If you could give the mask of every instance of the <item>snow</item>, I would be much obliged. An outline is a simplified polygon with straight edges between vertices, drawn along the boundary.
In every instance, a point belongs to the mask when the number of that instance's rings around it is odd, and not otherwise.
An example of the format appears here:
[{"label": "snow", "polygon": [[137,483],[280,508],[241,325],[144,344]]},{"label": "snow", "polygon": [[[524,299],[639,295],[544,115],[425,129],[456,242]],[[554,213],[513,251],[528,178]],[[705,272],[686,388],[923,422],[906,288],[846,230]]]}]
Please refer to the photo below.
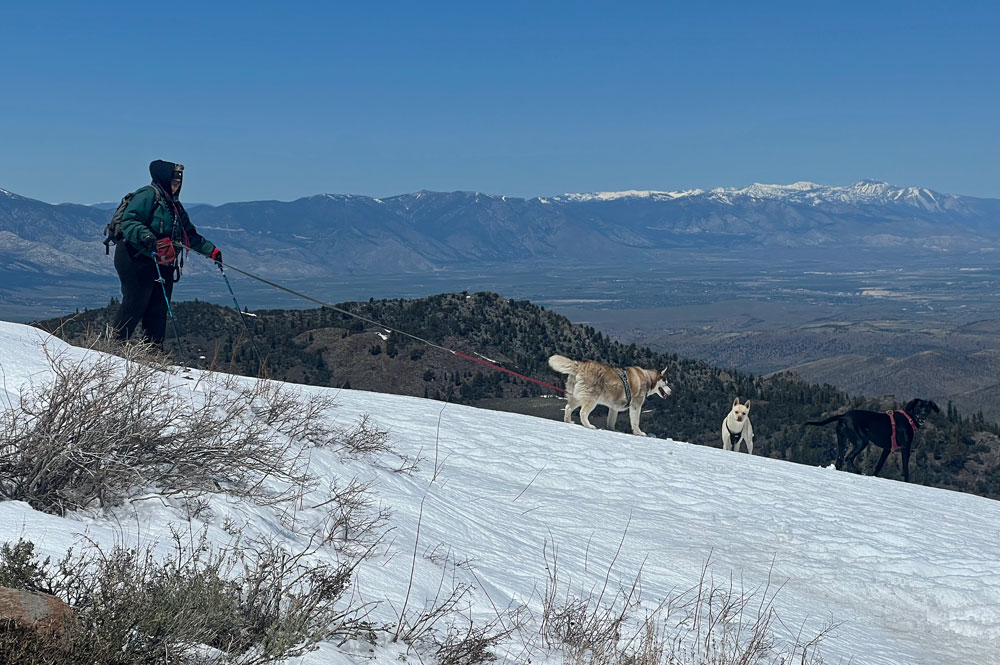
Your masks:
[{"label": "snow", "polygon": [[217,231],[232,233],[245,233],[246,229],[239,227],[230,227],[228,226],[222,227],[206,225],[202,225],[198,226],[204,230]]},{"label": "snow", "polygon": [[[413,568],[410,608],[434,597],[443,574],[475,587],[468,612],[483,624],[495,616],[495,608],[524,605],[540,616],[547,558],[556,547],[562,597],[592,589],[628,587],[640,577],[642,604],[648,608],[697,584],[706,564],[710,575],[750,589],[769,586],[784,630],[813,635],[829,622],[843,622],[819,646],[826,663],[863,665],[987,665],[997,662],[1000,641],[1000,502],[970,495],[734,453],[670,440],[583,429],[579,425],[395,395],[290,385],[305,400],[328,394],[336,398],[328,418],[349,427],[367,413],[398,453],[420,459],[416,473],[397,473],[398,460],[388,455],[354,459],[324,448],[311,449],[310,469],[318,477],[371,481],[380,501],[391,510],[392,539],[378,556],[359,567],[353,582],[366,600],[381,600],[373,619],[392,623],[404,604]],[[231,542],[222,526],[226,518],[244,523],[249,531],[294,546],[298,537],[277,519],[275,510],[214,496],[210,515],[189,525],[183,509],[172,499],[136,501],[109,514],[92,511],[61,518],[40,513],[19,502],[0,502],[0,529],[5,540],[33,539],[40,553],[57,559],[83,535],[108,547],[116,542],[169,543],[170,524],[206,531],[214,543]],[[48,380],[51,372],[42,346],[86,363],[96,354],[67,346],[32,328],[0,321],[0,400],[16,404],[22,388]],[[399,645],[324,644],[319,651],[289,662],[303,665],[398,662],[406,647]],[[530,629],[495,648],[500,663],[525,662],[525,643],[534,641],[531,662],[544,665],[563,663],[563,654],[544,650]],[[180,372],[170,375],[171,389],[192,400],[214,378],[188,379]],[[304,497],[296,521],[320,524],[325,515],[308,508],[330,496],[318,489]],[[442,553],[463,564],[442,570]],[[720,423],[729,405],[720,405]]]},{"label": "snow", "polygon": [[838,203],[843,204],[900,204],[935,211],[943,210],[947,205],[960,203],[962,197],[937,193],[932,190],[916,187],[898,187],[882,181],[863,180],[849,186],[831,186],[802,181],[786,185],[756,183],[743,187],[717,187],[709,190],[693,189],[674,191],[642,190],[627,190],[614,192],[570,193],[555,197],[538,199],[541,203],[562,202],[605,202],[631,198],[645,198],[662,201],[701,197],[715,202],[733,205],[742,200],[771,200],[815,206]]},{"label": "snow", "polygon": [[609,201],[632,198],[653,198],[661,200],[672,200],[678,198],[703,194],[703,190],[693,189],[692,190],[674,191],[642,190],[630,190],[607,192],[579,193],[569,193],[555,197],[538,199],[543,203],[549,203],[553,201],[564,202]]}]

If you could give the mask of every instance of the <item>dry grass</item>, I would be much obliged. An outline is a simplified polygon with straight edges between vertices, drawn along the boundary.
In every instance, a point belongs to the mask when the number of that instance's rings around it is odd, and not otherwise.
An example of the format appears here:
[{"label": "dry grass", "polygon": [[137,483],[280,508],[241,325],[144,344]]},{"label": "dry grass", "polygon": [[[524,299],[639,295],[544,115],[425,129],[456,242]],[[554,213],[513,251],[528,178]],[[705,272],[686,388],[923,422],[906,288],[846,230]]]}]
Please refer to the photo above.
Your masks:
[{"label": "dry grass", "polygon": [[719,584],[710,575],[710,561],[705,564],[698,584],[693,588],[664,599],[642,617],[637,616],[643,604],[637,590],[640,586],[641,570],[629,587],[623,587],[605,601],[605,590],[598,594],[592,591],[573,593],[559,584],[556,549],[552,548],[551,553],[545,552],[547,579],[543,601],[541,636],[546,648],[562,650],[567,665],[822,665],[824,661],[818,653],[818,645],[838,626],[829,623],[807,637],[803,626],[792,631],[783,623],[774,605],[781,588],[773,589],[770,580],[761,587],[748,589],[731,578]]}]

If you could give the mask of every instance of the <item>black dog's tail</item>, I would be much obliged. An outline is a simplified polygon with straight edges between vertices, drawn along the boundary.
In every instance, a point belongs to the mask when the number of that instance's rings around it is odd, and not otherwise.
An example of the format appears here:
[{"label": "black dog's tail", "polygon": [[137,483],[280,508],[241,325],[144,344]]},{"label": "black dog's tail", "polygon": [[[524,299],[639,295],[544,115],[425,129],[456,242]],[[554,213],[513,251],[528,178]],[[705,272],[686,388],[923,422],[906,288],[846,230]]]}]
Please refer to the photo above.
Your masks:
[{"label": "black dog's tail", "polygon": [[808,421],[803,424],[811,425],[820,426],[825,425],[840,419],[843,414],[840,414],[826,419],[821,421]]}]

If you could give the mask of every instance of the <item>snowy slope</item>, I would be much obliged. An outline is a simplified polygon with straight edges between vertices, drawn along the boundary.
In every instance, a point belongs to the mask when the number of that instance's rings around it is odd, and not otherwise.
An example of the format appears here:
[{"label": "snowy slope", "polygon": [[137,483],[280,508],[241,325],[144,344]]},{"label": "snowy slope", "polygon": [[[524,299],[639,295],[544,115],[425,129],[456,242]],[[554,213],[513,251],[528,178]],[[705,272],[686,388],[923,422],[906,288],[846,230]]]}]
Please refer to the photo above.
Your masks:
[{"label": "snowy slope", "polygon": [[[989,665],[1000,662],[1000,503],[978,497],[732,453],[678,442],[588,430],[575,425],[407,397],[336,390],[337,406],[328,417],[348,427],[364,414],[390,433],[390,443],[400,454],[422,458],[417,473],[396,473],[396,458],[348,459],[326,449],[311,450],[311,471],[320,477],[371,480],[382,503],[391,509],[392,541],[377,559],[360,567],[353,581],[366,600],[382,600],[374,618],[393,623],[406,598],[414,551],[417,555],[410,604],[419,605],[436,594],[443,574],[475,587],[470,613],[483,622],[495,617],[495,608],[524,604],[537,618],[546,577],[546,558],[556,546],[563,594],[595,589],[629,587],[640,573],[643,604],[649,607],[696,584],[707,561],[713,578],[778,591],[775,605],[788,632],[816,633],[829,621],[843,623],[819,648],[826,662],[862,665]],[[229,542],[221,523],[227,518],[245,521],[248,529],[291,544],[296,537],[279,522],[274,511],[215,497],[210,516],[191,525],[176,502],[141,500],[110,515],[91,513],[62,518],[36,513],[23,503],[0,502],[0,530],[5,539],[31,538],[43,552],[58,557],[83,533],[107,545],[120,540],[167,541],[168,525],[207,529],[216,542]],[[48,376],[39,330],[0,322],[1,398],[16,400],[21,387]],[[400,645],[380,645],[371,655],[357,645],[324,645],[301,663],[399,662]],[[542,650],[535,629],[516,634],[496,652],[503,662],[562,663],[562,654]],[[179,374],[171,378],[175,390],[191,400],[205,386]],[[308,509],[329,495],[320,494],[303,499],[297,521],[322,521],[322,513]],[[465,565],[442,569],[442,552]],[[327,389],[296,386],[306,399]],[[68,349],[75,357],[86,358],[87,351]],[[49,339],[50,351],[65,347]]]}]

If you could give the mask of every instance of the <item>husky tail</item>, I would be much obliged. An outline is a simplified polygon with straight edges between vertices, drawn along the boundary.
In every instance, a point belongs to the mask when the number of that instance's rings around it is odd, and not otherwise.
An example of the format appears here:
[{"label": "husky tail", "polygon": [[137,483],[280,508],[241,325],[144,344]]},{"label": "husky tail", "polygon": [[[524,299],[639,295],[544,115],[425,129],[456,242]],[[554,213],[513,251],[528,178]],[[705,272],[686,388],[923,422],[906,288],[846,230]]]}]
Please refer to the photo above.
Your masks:
[{"label": "husky tail", "polygon": [[566,374],[573,376],[577,373],[579,362],[560,355],[553,355],[547,360],[550,367],[559,373]]}]

